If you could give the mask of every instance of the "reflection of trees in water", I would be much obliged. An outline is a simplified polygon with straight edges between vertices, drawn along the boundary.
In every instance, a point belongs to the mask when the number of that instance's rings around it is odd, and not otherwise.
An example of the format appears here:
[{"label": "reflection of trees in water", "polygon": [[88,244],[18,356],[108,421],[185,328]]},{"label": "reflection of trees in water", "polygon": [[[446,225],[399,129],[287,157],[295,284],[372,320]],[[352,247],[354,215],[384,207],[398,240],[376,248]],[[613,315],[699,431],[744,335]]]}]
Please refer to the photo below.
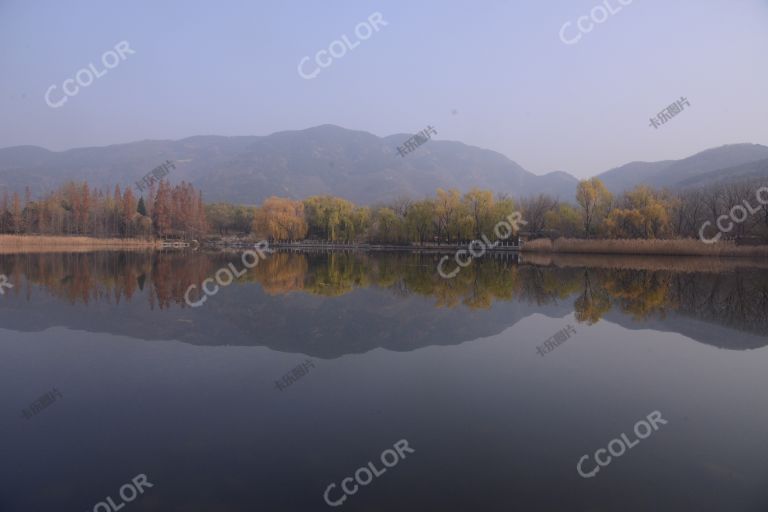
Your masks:
[{"label": "reflection of trees in water", "polygon": [[[148,281],[150,285],[150,304],[153,308],[156,300],[160,309],[168,309],[172,303],[186,307],[184,295],[191,284],[196,284],[199,288],[205,278],[212,277],[214,272],[219,268],[227,264],[223,261],[217,264],[210,259],[195,253],[154,253],[152,257],[151,271]],[[235,262],[234,258],[228,259]]]},{"label": "reflection of trees in water", "polygon": [[444,279],[435,271],[440,256],[405,253],[390,253],[364,257],[372,262],[369,282],[378,287],[388,289],[400,296],[418,295],[435,299],[435,305],[439,307],[453,307],[462,304],[470,308],[489,309],[494,300],[511,300],[514,296],[517,285],[517,267],[495,260],[487,260],[481,265],[471,265],[460,272],[452,279]]},{"label": "reflection of trees in water", "polygon": [[579,273],[574,269],[565,269],[553,267],[523,266],[520,270],[521,279],[520,286],[516,291],[516,295],[532,304],[541,305],[553,303],[564,300],[581,289],[581,283]]},{"label": "reflection of trees in water", "polygon": [[280,295],[296,290],[304,290],[304,283],[308,270],[308,260],[295,253],[275,253],[265,260],[259,261],[258,265],[242,277],[250,281],[254,280],[260,283],[266,293],[270,295]]},{"label": "reflection of trees in water", "polygon": [[147,253],[115,253],[108,256],[98,253],[68,253],[62,254],[50,253],[0,255],[0,272],[10,276],[17,292],[26,284],[27,294],[31,294],[31,285],[38,285],[44,288],[53,296],[71,303],[81,302],[87,304],[93,301],[103,301],[119,303],[123,297],[130,301],[139,286],[138,275],[151,271],[151,264]]},{"label": "reflection of trees in water", "polygon": [[714,274],[677,274],[671,277],[672,284],[671,288],[672,302],[676,304],[676,310],[682,314],[707,320],[715,319],[721,324],[764,335],[768,334],[768,275],[765,271],[741,269],[730,273]]},{"label": "reflection of trees in water", "polygon": [[172,303],[184,305],[183,295],[191,282],[199,283],[210,273],[211,259],[198,256],[191,259],[179,253],[125,252],[112,252],[105,251],[88,253],[43,253],[0,255],[0,273],[8,274],[19,290],[25,284],[30,296],[32,284],[43,288],[53,296],[72,304],[104,301],[119,304],[123,299],[130,301],[138,291],[146,291],[151,309],[157,305],[160,309],[169,308]]},{"label": "reflection of trees in water", "polygon": [[600,272],[593,272],[583,269],[583,288],[580,294],[574,303],[575,315],[576,320],[591,325],[599,321],[612,307],[611,299],[601,280]]},{"label": "reflection of trees in water", "polygon": [[667,309],[676,309],[670,289],[672,273],[667,271],[629,270],[623,269],[607,272],[603,280],[603,285],[608,295],[619,303],[621,310],[636,319],[644,319],[654,314],[664,317]]},{"label": "reflection of trees in water", "polygon": [[305,279],[304,290],[312,293],[327,296],[339,296],[350,292],[356,287],[367,287],[369,283],[366,260],[351,253],[332,253],[324,257],[313,257],[310,261],[310,271]]},{"label": "reflection of trees in water", "polygon": [[[614,306],[637,320],[664,316],[671,311],[763,334],[768,332],[768,275],[765,270],[740,269],[722,273],[676,272],[665,270],[640,270],[519,265],[500,259],[491,258],[475,260],[452,279],[443,279],[436,271],[439,255],[403,253],[350,253],[311,254],[279,252],[269,256],[234,282],[256,282],[271,296],[297,291],[331,297],[347,294],[356,288],[379,287],[399,296],[419,296],[433,298],[437,307],[453,308],[462,305],[472,309],[488,309],[496,301],[525,301],[530,304],[545,305],[572,299],[577,321],[592,324],[597,322]],[[244,269],[238,253],[203,254],[194,252],[136,252],[0,255],[0,274],[5,274],[18,286],[5,292],[21,295],[25,279],[27,296],[32,292],[31,284],[40,286],[56,297],[71,303],[101,301],[119,303],[124,299],[130,301],[138,292],[147,295],[151,307],[168,308],[173,304],[185,307],[184,294],[191,284],[197,285],[231,262],[238,271]]]},{"label": "reflection of trees in water", "polygon": [[462,271],[456,278],[448,280],[441,278],[435,271],[437,261],[434,257],[407,253],[370,255],[362,253],[339,253],[307,255],[294,253],[276,253],[253,270],[251,279],[260,283],[269,294],[279,294],[297,290],[325,296],[340,296],[358,288],[373,286],[390,290],[393,294],[403,297],[418,295],[436,298],[436,305],[440,307],[452,307],[462,303],[472,308],[489,308],[494,299],[511,300],[515,296],[517,268],[497,262],[489,262],[469,271]]}]

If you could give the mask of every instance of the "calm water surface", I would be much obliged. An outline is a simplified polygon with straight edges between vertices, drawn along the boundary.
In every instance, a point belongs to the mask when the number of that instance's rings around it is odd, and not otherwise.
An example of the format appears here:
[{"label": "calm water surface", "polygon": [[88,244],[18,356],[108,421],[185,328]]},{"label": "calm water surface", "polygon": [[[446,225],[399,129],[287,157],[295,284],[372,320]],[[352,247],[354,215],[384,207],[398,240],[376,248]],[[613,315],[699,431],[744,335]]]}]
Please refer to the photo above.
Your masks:
[{"label": "calm water surface", "polygon": [[[0,270],[15,286],[0,296],[0,459],[0,512],[90,511],[109,495],[120,508],[119,488],[141,473],[154,485],[122,511],[332,511],[322,495],[333,482],[332,500],[342,498],[341,482],[372,460],[381,469],[380,454],[402,439],[414,450],[334,510],[359,511],[768,511],[768,271],[763,263],[628,258],[478,259],[449,281],[435,272],[438,256],[405,254],[274,254],[195,309],[185,305],[184,292],[229,263],[242,269],[238,253],[105,253],[0,255]],[[594,453],[625,433],[635,440],[634,425],[656,410],[667,423],[586,479],[576,471],[585,454],[584,471],[595,469]],[[31,414],[32,404],[55,388],[55,400]]]}]

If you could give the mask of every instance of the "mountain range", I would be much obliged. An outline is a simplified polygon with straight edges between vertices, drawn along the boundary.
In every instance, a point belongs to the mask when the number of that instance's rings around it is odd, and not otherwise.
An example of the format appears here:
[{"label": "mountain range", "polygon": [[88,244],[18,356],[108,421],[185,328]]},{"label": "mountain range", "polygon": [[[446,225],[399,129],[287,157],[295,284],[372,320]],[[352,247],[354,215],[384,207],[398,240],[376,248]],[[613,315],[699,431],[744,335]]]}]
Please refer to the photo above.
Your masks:
[{"label": "mountain range", "polygon": [[[516,197],[546,193],[572,202],[578,180],[567,172],[557,171],[537,176],[500,153],[453,141],[429,140],[403,157],[396,150],[412,135],[398,134],[383,137],[330,125],[323,125],[303,130],[278,132],[267,136],[195,136],[176,141],[150,140],[99,147],[79,148],[55,152],[36,146],[17,146],[0,149],[0,191],[23,192],[28,185],[34,198],[68,181],[87,181],[94,187],[131,186],[167,159],[176,163],[168,178],[172,182],[188,181],[203,191],[206,200],[256,205],[271,195],[299,198],[320,194],[331,194],[349,199],[359,204],[372,204],[405,196],[417,198],[433,194],[438,187],[468,190],[473,187],[489,189]],[[641,184],[672,188],[695,187],[727,180],[768,176],[768,147],[756,144],[734,144],[706,150],[684,159],[655,162],[634,162],[597,174],[614,194]]]}]

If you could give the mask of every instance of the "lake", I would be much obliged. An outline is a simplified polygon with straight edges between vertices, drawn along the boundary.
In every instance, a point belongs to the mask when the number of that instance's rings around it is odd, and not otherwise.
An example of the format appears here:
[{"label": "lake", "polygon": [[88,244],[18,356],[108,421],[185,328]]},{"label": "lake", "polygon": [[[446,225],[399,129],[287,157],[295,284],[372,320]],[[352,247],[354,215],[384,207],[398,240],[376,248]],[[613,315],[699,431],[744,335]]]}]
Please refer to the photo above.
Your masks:
[{"label": "lake", "polygon": [[[286,511],[344,510],[349,511],[765,511],[768,507],[768,267],[764,262],[676,258],[499,256],[477,259],[449,280],[436,272],[438,254],[278,251],[246,269],[238,252],[127,252],[0,254],[0,270],[14,286],[0,294],[0,425],[2,429],[0,511]],[[243,273],[192,308],[184,296],[195,285],[193,299],[198,300],[202,283],[226,268]]]}]

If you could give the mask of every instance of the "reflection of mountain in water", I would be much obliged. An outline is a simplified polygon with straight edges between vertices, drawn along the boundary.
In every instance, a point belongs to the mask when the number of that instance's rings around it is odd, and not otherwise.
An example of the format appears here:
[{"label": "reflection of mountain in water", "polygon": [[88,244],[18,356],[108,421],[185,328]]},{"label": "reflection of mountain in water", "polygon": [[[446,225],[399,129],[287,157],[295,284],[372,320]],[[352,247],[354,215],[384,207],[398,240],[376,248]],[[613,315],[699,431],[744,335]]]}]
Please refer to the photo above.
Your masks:
[{"label": "reflection of mountain in water", "polygon": [[18,286],[0,301],[0,321],[3,327],[26,332],[56,326],[149,339],[175,339],[194,344],[264,346],[277,350],[331,358],[378,348],[405,351],[431,345],[449,345],[497,334],[535,312],[558,318],[574,312],[578,322],[595,323],[604,318],[629,328],[647,328],[677,332],[707,344],[734,349],[763,347],[768,329],[768,270],[746,269],[720,273],[522,265],[496,259],[477,260],[451,280],[441,279],[435,271],[437,256],[412,254],[316,254],[276,253],[246,274],[238,283],[222,289],[201,308],[186,307],[183,296],[190,284],[197,284],[230,262],[238,268],[238,254],[105,252],[80,254],[0,255],[0,269]]},{"label": "reflection of mountain in water", "polygon": [[765,336],[744,332],[735,333],[730,327],[714,324],[703,319],[696,318],[675,312],[661,318],[648,318],[641,324],[617,311],[612,311],[604,316],[604,319],[630,330],[650,329],[661,332],[677,333],[701,343],[725,349],[739,350],[760,348],[768,344]]}]

